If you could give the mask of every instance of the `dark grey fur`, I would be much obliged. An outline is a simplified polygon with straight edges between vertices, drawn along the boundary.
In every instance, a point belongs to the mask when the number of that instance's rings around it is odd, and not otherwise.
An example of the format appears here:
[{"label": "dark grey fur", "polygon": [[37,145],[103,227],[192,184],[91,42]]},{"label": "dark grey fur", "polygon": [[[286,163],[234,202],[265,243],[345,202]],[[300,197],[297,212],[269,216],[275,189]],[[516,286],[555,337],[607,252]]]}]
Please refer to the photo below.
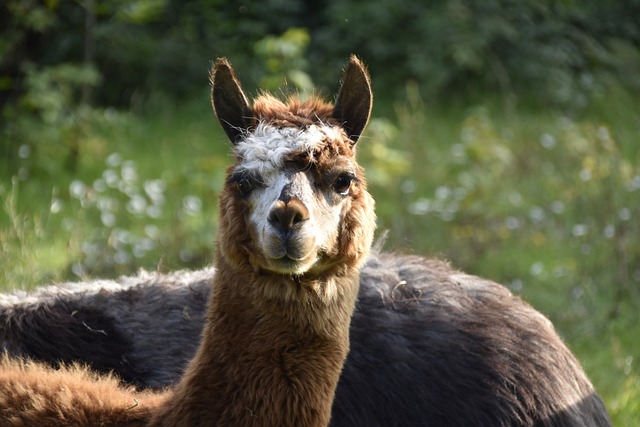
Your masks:
[{"label": "dark grey fur", "polygon": [[81,361],[102,372],[115,371],[124,381],[144,387],[159,388],[174,383],[196,350],[204,323],[205,308],[210,294],[213,268],[196,271],[179,271],[168,275],[142,271],[136,276],[124,277],[116,281],[103,280],[43,287],[32,293],[18,292],[11,294],[0,294],[0,347],[13,354],[45,361],[54,364]]},{"label": "dark grey fur", "polygon": [[[336,393],[331,426],[610,426],[604,406],[577,361],[558,336],[548,320],[505,288],[493,282],[453,270],[445,263],[413,256],[375,254],[362,271],[359,299],[351,326],[351,349]],[[148,387],[161,387],[175,382],[197,347],[214,269],[191,272],[182,271],[166,275],[145,272],[115,281],[103,281],[45,287],[30,295],[19,293],[0,295],[0,344],[10,353],[55,363],[81,360],[102,371],[115,369],[125,381]]]}]

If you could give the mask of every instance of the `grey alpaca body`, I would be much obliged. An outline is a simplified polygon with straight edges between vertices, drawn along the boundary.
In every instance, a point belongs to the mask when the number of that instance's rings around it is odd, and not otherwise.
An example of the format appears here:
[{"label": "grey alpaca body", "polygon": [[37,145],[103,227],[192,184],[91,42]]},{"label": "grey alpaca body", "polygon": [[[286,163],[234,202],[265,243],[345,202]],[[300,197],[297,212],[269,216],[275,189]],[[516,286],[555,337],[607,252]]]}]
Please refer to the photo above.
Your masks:
[{"label": "grey alpaca body", "polygon": [[[337,390],[332,413],[331,426],[470,426],[609,426],[610,422],[603,405],[577,361],[559,338],[548,320],[505,288],[493,282],[453,270],[445,263],[413,256],[373,254],[361,273],[359,298],[351,324],[351,348]],[[9,353],[56,363],[81,360],[100,370],[115,370],[125,381],[145,387],[159,388],[174,383],[198,346],[213,269],[183,271],[165,275],[147,272],[113,281],[102,281],[45,287],[32,294],[19,293],[0,295],[0,343]]]},{"label": "grey alpaca body", "polygon": [[102,372],[115,371],[124,381],[148,388],[161,388],[174,383],[180,378],[182,371],[197,349],[204,324],[205,308],[211,292],[211,280],[215,272],[213,267],[195,271],[183,270],[168,274],[140,271],[137,276],[122,277],[117,280],[101,280],[78,283],[68,283],[40,288],[33,293],[17,292],[10,294],[0,294],[0,346],[10,354],[41,360],[51,363],[81,361],[88,363],[95,369]]}]

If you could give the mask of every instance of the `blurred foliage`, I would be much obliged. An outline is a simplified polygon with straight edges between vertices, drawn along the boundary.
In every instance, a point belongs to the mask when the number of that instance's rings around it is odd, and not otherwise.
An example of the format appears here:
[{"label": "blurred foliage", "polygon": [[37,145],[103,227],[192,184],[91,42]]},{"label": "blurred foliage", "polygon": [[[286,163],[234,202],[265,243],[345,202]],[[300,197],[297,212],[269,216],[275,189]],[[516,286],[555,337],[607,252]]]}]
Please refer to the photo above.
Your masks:
[{"label": "blurred foliage", "polygon": [[313,82],[306,71],[307,63],[305,56],[305,51],[310,41],[309,31],[302,28],[290,28],[280,36],[267,35],[255,44],[255,53],[260,57],[264,58],[266,74],[260,81],[260,86],[263,90],[270,91],[282,90],[282,88],[291,85],[302,95],[311,93],[314,88]]},{"label": "blurred foliage", "polygon": [[[4,125],[0,127],[1,140],[0,147],[8,172],[16,175],[23,180],[33,171],[44,176],[54,176],[62,167],[72,172],[76,168],[79,155],[79,140],[86,135],[97,110],[79,102],[80,92],[88,86],[96,86],[100,80],[100,75],[93,66],[63,63],[40,69],[33,63],[25,63],[24,91],[16,104],[6,104],[2,112]],[[60,162],[55,162],[51,159],[65,159]]]},{"label": "blurred foliage", "polygon": [[[247,89],[281,87],[283,80],[300,93],[312,90],[312,80],[321,88],[334,86],[334,71],[342,66],[344,59],[355,51],[371,67],[378,99],[402,100],[404,82],[413,82],[422,95],[448,103],[479,99],[486,93],[499,93],[506,105],[512,108],[521,101],[527,105],[556,106],[572,112],[587,107],[594,98],[619,84],[637,92],[640,79],[640,1],[624,0],[615,2],[585,1],[444,0],[436,2],[333,0],[329,2],[300,2],[285,0],[227,2],[220,0],[77,0],[8,0],[0,5],[0,152],[10,176],[15,174],[21,147],[33,151],[32,162],[38,163],[39,152],[46,161],[31,169],[51,174],[64,167],[71,171],[77,163],[78,151],[77,138],[90,127],[91,116],[106,107],[126,108],[138,113],[151,99],[182,100],[207,91],[204,81],[212,59],[227,55],[242,72]],[[61,159],[59,167],[50,165],[51,158]]]},{"label": "blurred foliage", "polygon": [[[2,4],[0,39],[0,75],[2,87],[21,92],[24,61],[45,65],[85,62],[93,64],[104,75],[118,78],[105,78],[95,94],[96,101],[112,105],[128,105],[158,89],[179,97],[202,90],[202,79],[210,61],[217,56],[228,56],[256,82],[282,64],[265,62],[263,53],[268,49],[272,61],[276,49],[281,60],[293,51],[309,43],[308,68],[316,71],[314,78],[319,85],[332,85],[331,74],[351,52],[362,56],[372,69],[379,93],[403,95],[396,90],[401,82],[414,79],[426,94],[446,98],[498,90],[505,97],[512,97],[523,90],[541,102],[580,106],[585,104],[593,91],[604,90],[611,79],[621,80],[637,88],[640,65],[640,27],[636,18],[640,15],[640,2],[636,0],[603,1],[517,0],[444,0],[433,2],[414,2],[407,0],[333,0],[329,2],[301,2],[286,0],[227,2],[220,0],[86,0],[82,2],[63,0],[40,2],[32,0],[8,0]],[[280,41],[272,38],[290,30]],[[255,50],[259,59],[247,54]]]},{"label": "blurred foliage", "polygon": [[[408,79],[416,80],[430,97],[437,95],[455,96],[468,95],[470,91],[497,90],[507,98],[524,91],[534,93],[538,100],[547,103],[583,105],[592,91],[603,90],[604,78],[613,77],[638,86],[637,71],[627,74],[633,68],[638,69],[640,36],[636,12],[640,12],[640,2],[633,0],[620,2],[536,0],[527,1],[511,0],[455,0],[432,2],[415,2],[407,0],[378,0],[373,7],[371,2],[360,0],[337,0],[329,3],[325,12],[331,24],[318,30],[317,40],[326,46],[332,56],[346,56],[351,50],[363,55],[385,91],[397,89],[397,82]],[[334,43],[343,38],[350,43]]]},{"label": "blurred foliage", "polygon": [[[566,289],[584,301],[594,298],[589,304],[599,304],[602,297],[613,304],[608,308],[614,312],[623,301],[639,301],[640,279],[640,245],[631,237],[640,234],[640,221],[633,220],[640,212],[637,195],[640,191],[640,169],[636,162],[619,156],[623,146],[635,147],[635,139],[618,139],[617,130],[609,123],[573,120],[563,115],[542,119],[526,114],[526,120],[535,120],[535,126],[518,122],[524,118],[514,117],[504,124],[496,123],[495,115],[485,107],[471,109],[461,123],[459,134],[448,149],[432,146],[423,158],[432,159],[428,169],[421,163],[412,167],[409,179],[434,184],[425,188],[412,184],[405,185],[406,193],[397,203],[406,204],[409,215],[400,234],[416,237],[425,227],[424,216],[429,217],[427,235],[432,227],[454,238],[454,242],[443,240],[443,248],[434,247],[432,242],[417,240],[411,242],[411,247],[441,251],[471,269],[513,283],[517,291],[527,293],[526,282],[531,279],[522,276],[523,271],[530,273],[537,286],[557,287],[556,282],[561,279]],[[528,255],[540,257],[534,261],[513,254],[516,260],[501,263],[494,256],[504,256],[504,248],[526,248]],[[413,110],[412,113],[428,121],[429,113]],[[556,307],[559,316],[571,316],[571,312]],[[419,135],[426,134],[430,126],[424,123]],[[604,289],[594,291],[601,282],[610,284]],[[541,301],[547,308],[555,305],[553,301]],[[582,307],[585,313],[591,313],[590,307]]]},{"label": "blurred foliage", "polygon": [[[0,181],[0,197],[5,201],[0,216],[0,268],[4,273],[4,283],[28,287],[32,284],[91,276],[112,276],[129,273],[141,267],[169,269],[207,264],[211,258],[211,247],[216,227],[215,203],[224,175],[228,147],[221,135],[211,140],[213,122],[207,97],[180,106],[180,114],[176,114],[176,109],[162,104],[153,108],[152,118],[142,119],[110,110],[94,115],[90,131],[79,138],[80,151],[92,154],[80,157],[77,171],[46,178],[29,173],[29,154],[22,159],[21,166],[26,172],[16,175],[10,182]],[[202,118],[198,123],[193,123],[194,116]]]}]

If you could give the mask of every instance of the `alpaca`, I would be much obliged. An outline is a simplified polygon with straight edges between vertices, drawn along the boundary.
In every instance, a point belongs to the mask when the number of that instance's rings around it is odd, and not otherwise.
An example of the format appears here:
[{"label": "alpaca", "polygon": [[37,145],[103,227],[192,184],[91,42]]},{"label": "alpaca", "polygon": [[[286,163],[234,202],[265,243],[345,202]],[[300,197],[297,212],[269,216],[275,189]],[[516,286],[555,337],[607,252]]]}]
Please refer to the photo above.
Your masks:
[{"label": "alpaca", "polygon": [[[413,256],[382,254],[375,249],[360,272],[358,298],[349,331],[351,346],[339,380],[332,409],[331,426],[381,425],[485,426],[610,426],[606,411],[579,364],[555,332],[549,321],[505,288],[493,282],[456,271],[446,263]],[[221,272],[208,269],[195,272],[178,272],[168,275],[145,273],[116,282],[108,281],[43,288],[33,295],[17,294],[0,296],[0,342],[11,354],[37,358],[53,363],[81,360],[100,370],[114,370],[127,382],[146,387],[160,387],[176,382],[195,351],[206,317],[205,302],[211,292],[209,284]],[[235,114],[223,126],[232,141],[238,141],[246,124]],[[195,367],[192,362],[177,390],[196,393],[186,380]],[[130,389],[117,389],[124,402],[132,402]],[[348,135],[359,135],[364,126],[344,127]],[[133,409],[144,412],[147,399]],[[205,340],[210,337],[211,329],[205,329]],[[203,345],[194,360],[202,357]],[[364,112],[356,122],[363,124]],[[368,77],[358,77],[368,85]]]},{"label": "alpaca", "polygon": [[67,368],[53,372],[33,363],[23,364],[4,358],[0,372],[0,425],[109,425],[192,426],[201,425],[256,426],[326,426],[329,422],[334,394],[349,345],[349,326],[358,291],[359,272],[371,248],[375,226],[374,202],[366,189],[365,178],[355,159],[355,145],[368,120],[372,101],[369,77],[360,61],[353,56],[346,66],[335,106],[316,98],[303,103],[293,97],[286,103],[264,94],[250,105],[230,64],[223,58],[217,61],[212,74],[212,101],[216,115],[234,146],[236,161],[229,169],[220,200],[220,213],[213,283],[200,345],[179,382],[168,392],[138,394],[107,379],[94,379],[83,368]]}]

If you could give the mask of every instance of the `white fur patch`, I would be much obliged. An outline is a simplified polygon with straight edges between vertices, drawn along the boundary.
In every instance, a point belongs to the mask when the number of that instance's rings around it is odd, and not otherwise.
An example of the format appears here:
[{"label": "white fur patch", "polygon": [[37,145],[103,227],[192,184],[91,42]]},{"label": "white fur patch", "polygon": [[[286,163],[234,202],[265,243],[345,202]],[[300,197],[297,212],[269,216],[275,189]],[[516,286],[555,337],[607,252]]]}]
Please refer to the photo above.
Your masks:
[{"label": "white fur patch", "polygon": [[341,138],[340,132],[335,126],[320,126],[312,125],[305,129],[295,128],[278,128],[261,122],[245,139],[236,144],[235,149],[240,161],[239,167],[256,172],[262,176],[268,175],[282,168],[286,155],[294,151],[301,151],[310,152],[318,148],[325,142]]}]

